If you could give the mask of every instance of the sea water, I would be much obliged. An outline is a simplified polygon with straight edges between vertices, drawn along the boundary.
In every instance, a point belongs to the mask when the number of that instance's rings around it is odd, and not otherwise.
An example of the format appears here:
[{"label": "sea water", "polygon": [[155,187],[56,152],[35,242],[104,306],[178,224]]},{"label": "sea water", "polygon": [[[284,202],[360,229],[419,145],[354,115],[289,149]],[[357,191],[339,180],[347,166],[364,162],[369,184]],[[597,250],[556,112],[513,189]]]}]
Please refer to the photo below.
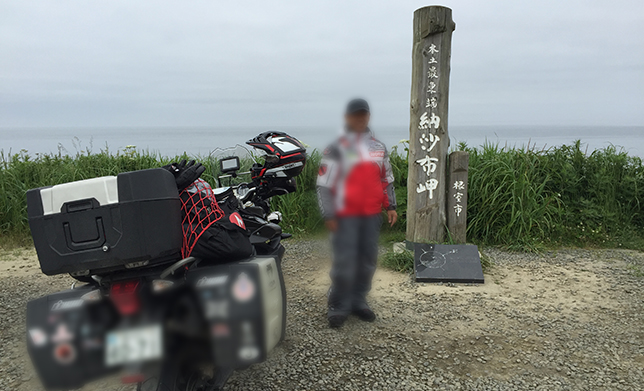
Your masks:
[{"label": "sea water", "polygon": [[[15,153],[25,150],[29,153],[52,153],[74,154],[88,149],[96,153],[107,147],[112,151],[135,147],[168,156],[173,156],[186,152],[190,155],[204,156],[221,149],[241,145],[261,132],[271,130],[281,130],[293,135],[311,148],[322,149],[341,133],[334,127],[289,126],[285,127],[268,126],[264,127],[149,127],[83,128],[79,127],[59,128],[0,128],[0,151]],[[452,126],[449,130],[451,146],[464,141],[469,146],[479,146],[487,142],[507,146],[524,146],[529,144],[535,148],[546,148],[570,143],[580,139],[589,152],[612,145],[624,148],[629,154],[644,157],[644,126],[636,127],[528,126]],[[372,131],[390,148],[409,138],[408,125],[375,127]]]}]

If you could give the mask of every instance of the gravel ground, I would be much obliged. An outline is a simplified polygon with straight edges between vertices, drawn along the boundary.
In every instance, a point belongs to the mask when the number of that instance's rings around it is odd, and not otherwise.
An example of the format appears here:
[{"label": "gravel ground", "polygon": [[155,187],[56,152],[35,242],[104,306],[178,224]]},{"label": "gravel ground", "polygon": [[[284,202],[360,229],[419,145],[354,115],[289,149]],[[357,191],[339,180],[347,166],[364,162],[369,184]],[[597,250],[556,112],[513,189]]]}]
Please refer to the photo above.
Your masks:
[{"label": "gravel ground", "polygon": [[[286,340],[272,352],[267,362],[233,374],[226,390],[631,390],[642,390],[644,382],[644,276],[644,253],[624,250],[564,250],[537,255],[512,253],[491,249],[483,250],[495,264],[486,273],[486,283],[480,286],[415,284],[410,276],[380,269],[375,276],[371,302],[378,316],[376,323],[364,323],[352,317],[341,330],[329,330],[325,316],[325,295],[328,285],[329,258],[325,243],[314,241],[289,242],[284,267],[288,293],[288,323]],[[69,277],[47,277],[39,273],[33,250],[16,250],[0,256],[0,390],[41,390],[24,347],[24,311],[28,299],[67,288],[71,282]],[[84,390],[132,390],[114,380],[105,380],[86,386]]]}]

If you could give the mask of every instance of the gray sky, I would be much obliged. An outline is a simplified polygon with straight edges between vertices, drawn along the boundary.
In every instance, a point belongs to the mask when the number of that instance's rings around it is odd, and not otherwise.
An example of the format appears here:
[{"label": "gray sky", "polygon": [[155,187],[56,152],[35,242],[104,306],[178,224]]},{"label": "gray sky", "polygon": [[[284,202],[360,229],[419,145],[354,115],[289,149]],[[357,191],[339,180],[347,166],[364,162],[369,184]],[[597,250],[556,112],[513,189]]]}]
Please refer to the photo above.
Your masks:
[{"label": "gray sky", "polygon": [[[429,3],[418,1],[167,1],[18,1],[0,0],[0,126],[128,126],[191,125],[199,126],[335,125],[345,100],[359,94],[371,100],[375,121],[382,125],[408,125],[409,117],[412,11]],[[539,0],[449,0],[442,3],[452,9],[457,28],[453,35],[450,111],[451,125],[644,125],[644,0]]]}]

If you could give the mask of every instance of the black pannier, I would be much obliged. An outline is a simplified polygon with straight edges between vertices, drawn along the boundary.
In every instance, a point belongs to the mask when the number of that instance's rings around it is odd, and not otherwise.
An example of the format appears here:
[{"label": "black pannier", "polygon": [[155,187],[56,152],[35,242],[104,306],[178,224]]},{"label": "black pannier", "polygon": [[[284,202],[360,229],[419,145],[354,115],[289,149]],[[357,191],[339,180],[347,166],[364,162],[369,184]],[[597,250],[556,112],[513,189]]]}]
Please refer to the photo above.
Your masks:
[{"label": "black pannier", "polygon": [[149,169],[29,190],[27,196],[29,223],[42,272],[48,275],[71,273],[76,276],[103,273],[118,269],[145,266],[177,259],[180,255],[183,237],[181,227],[181,204],[173,175],[165,169]]},{"label": "black pannier", "polygon": [[258,256],[249,260],[189,270],[186,275],[187,284],[194,288],[206,321],[209,325],[211,340],[215,361],[223,367],[236,368],[245,368],[252,364],[264,361],[267,355],[285,336],[286,316],[286,294],[281,265],[280,258],[269,256]]},{"label": "black pannier", "polygon": [[93,302],[84,300],[82,296],[96,289],[89,284],[78,288],[52,294],[28,302],[26,315],[27,337],[27,348],[35,368],[44,386],[48,389],[75,389],[92,380],[115,371],[104,365],[105,355],[105,333],[114,326],[118,318],[113,307],[105,300]]}]

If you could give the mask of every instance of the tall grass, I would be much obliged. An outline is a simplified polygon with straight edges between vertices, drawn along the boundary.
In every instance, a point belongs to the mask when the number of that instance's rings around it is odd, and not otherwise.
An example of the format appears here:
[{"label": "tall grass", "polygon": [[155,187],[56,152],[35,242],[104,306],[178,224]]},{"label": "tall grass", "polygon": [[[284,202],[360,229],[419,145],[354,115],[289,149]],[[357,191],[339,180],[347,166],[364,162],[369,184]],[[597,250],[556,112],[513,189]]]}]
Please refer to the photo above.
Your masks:
[{"label": "tall grass", "polygon": [[562,207],[560,196],[546,188],[551,178],[551,168],[548,164],[548,158],[543,154],[530,149],[512,150],[504,150],[495,145],[486,145],[481,149],[469,149],[470,157],[468,204],[468,224],[469,234],[486,243],[497,243],[509,246],[531,246],[544,239],[552,232]]},{"label": "tall grass", "polygon": [[522,148],[501,148],[497,145],[487,144],[480,148],[465,148],[470,154],[468,222],[468,234],[471,239],[484,243],[497,244],[512,248],[537,248],[544,245],[560,244],[582,246],[592,245],[637,248],[644,248],[644,224],[642,204],[644,200],[644,167],[640,158],[631,156],[613,146],[586,154],[580,141],[572,144],[550,149]]},{"label": "tall grass", "polygon": [[[642,208],[644,197],[644,166],[640,158],[627,155],[624,151],[611,147],[586,153],[579,141],[573,144],[544,150],[532,148],[502,148],[497,145],[487,144],[479,148],[459,147],[470,152],[468,223],[468,239],[476,243],[520,249],[536,249],[544,246],[563,245],[644,248],[644,214]],[[104,150],[96,153],[86,150],[70,156],[61,153],[29,155],[25,152],[10,155],[0,152],[0,237],[28,238],[25,193],[28,189],[135,170],[161,166],[186,156],[166,157],[132,148],[115,152]],[[312,152],[304,171],[297,179],[298,192],[273,199],[274,207],[284,213],[283,227],[288,232],[304,235],[320,231],[323,225],[317,210],[315,183],[320,154]],[[400,240],[404,239],[407,189],[407,151],[394,147],[390,156],[396,180],[395,184],[399,207],[400,221],[394,228],[383,228],[386,238]],[[217,159],[207,156],[198,158],[207,168],[203,178],[215,186],[218,173]],[[247,158],[243,163],[246,169],[252,162]]]},{"label": "tall grass", "polygon": [[303,172],[296,179],[298,188],[297,192],[278,197],[272,199],[272,206],[277,210],[282,212],[284,217],[282,225],[283,229],[288,232],[298,234],[303,234],[312,233],[320,230],[323,224],[318,212],[318,207],[317,198],[315,190],[316,179],[321,156],[319,152],[315,151],[309,155]]}]

